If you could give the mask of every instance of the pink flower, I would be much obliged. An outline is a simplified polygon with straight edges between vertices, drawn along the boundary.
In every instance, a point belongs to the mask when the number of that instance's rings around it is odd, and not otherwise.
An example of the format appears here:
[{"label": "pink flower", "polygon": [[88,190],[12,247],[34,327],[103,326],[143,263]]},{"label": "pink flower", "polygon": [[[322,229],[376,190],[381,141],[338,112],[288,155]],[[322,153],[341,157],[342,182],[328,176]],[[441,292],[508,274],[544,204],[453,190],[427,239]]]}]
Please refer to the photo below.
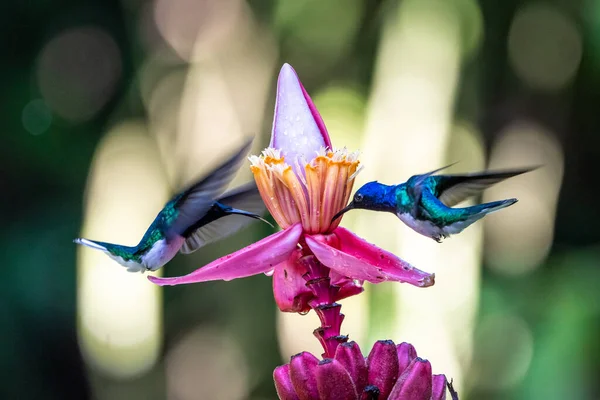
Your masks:
[{"label": "pink flower", "polygon": [[345,149],[334,149],[324,124],[315,106],[290,65],[284,64],[279,75],[274,120],[270,146],[259,156],[250,157],[252,171],[265,204],[274,218],[283,230],[209,264],[185,276],[170,278],[148,277],[151,281],[159,285],[173,285],[240,278],[262,273],[272,275],[275,299],[281,311],[304,312],[310,309],[309,301],[316,299],[313,292],[306,284],[307,269],[299,259],[315,256],[317,261],[331,269],[329,277],[333,285],[339,289],[333,296],[333,301],[360,293],[363,281],[374,283],[389,281],[405,282],[421,287],[434,285],[434,275],[419,270],[392,254],[363,240],[348,230],[338,226],[340,218],[331,224],[332,217],[346,205],[351,194],[354,178],[359,167],[358,153],[351,153]]},{"label": "pink flower", "polygon": [[419,358],[413,346],[407,343],[396,345],[390,340],[376,342],[367,358],[363,356],[359,347],[355,342],[344,343],[337,347],[334,357],[319,361],[316,357],[309,353],[305,352],[293,356],[290,363],[276,368],[273,375],[278,396],[282,400],[296,400],[300,399],[321,400],[364,400],[368,399],[387,400],[445,400],[448,387],[452,400],[457,400],[458,396],[444,375],[433,375],[429,361]]},{"label": "pink flower", "polygon": [[170,278],[148,277],[153,282],[162,286],[241,278],[261,273],[272,275],[275,301],[283,312],[305,312],[314,309],[322,325],[314,331],[324,350],[322,361],[308,353],[302,353],[292,358],[291,362],[274,370],[274,378],[280,399],[313,399],[317,400],[370,399],[446,399],[446,378],[442,375],[432,375],[429,362],[418,358],[412,346],[404,343],[396,347],[391,341],[379,341],[365,360],[355,342],[347,343],[348,337],[339,333],[344,316],[338,300],[361,293],[363,282],[378,283],[388,281],[404,282],[421,287],[434,285],[434,275],[418,270],[393,254],[363,240],[347,229],[338,226],[340,219],[331,220],[348,202],[359,166],[358,153],[333,148],[323,121],[292,67],[285,63],[279,75],[274,120],[270,146],[259,155],[250,157],[251,169],[263,200],[273,217],[283,230],[211,263],[185,276]]},{"label": "pink flower", "polygon": [[250,157],[252,171],[263,201],[282,230],[227,256],[221,258],[185,276],[170,278],[148,277],[153,282],[160,285],[172,285],[241,278],[261,273],[273,276],[274,298],[280,310],[288,312],[306,312],[314,308],[323,325],[314,331],[325,351],[324,356],[332,357],[338,345],[348,338],[339,334],[343,316],[340,312],[341,307],[336,301],[362,292],[364,280],[375,284],[387,281],[405,282],[421,287],[434,285],[434,275],[418,270],[393,254],[365,241],[346,229],[338,226],[340,218],[332,222],[332,217],[347,204],[359,166],[358,153],[333,148],[323,121],[292,67],[286,64],[281,69],[278,82],[274,121],[270,146],[259,155]]}]

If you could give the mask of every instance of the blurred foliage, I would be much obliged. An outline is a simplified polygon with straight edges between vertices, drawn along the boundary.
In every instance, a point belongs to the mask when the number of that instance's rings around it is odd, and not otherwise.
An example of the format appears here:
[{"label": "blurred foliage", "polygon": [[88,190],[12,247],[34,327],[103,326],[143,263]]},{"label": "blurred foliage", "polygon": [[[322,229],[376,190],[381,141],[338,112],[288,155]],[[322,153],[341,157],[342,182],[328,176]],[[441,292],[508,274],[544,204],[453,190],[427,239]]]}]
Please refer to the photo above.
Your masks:
[{"label": "blurred foliage", "polygon": [[[0,263],[4,270],[0,293],[0,398],[5,399],[158,399],[165,398],[164,359],[145,375],[128,381],[115,381],[87,367],[79,351],[76,330],[76,287],[75,246],[70,242],[80,231],[86,180],[96,144],[112,124],[133,117],[148,118],[142,99],[142,64],[159,47],[166,62],[153,79],[187,67],[152,28],[141,23],[152,17],[152,3],[144,0],[28,1],[6,0],[0,7],[2,61],[0,65],[2,132],[0,139],[0,236]],[[487,148],[508,123],[525,117],[555,132],[564,150],[565,171],[558,205],[552,251],[546,261],[535,270],[524,275],[510,277],[484,267],[472,370],[465,374],[469,389],[461,399],[600,399],[600,290],[600,235],[595,228],[600,219],[597,159],[600,155],[600,118],[600,1],[537,0],[571,23],[581,49],[581,61],[569,86],[548,88],[523,80],[513,68],[507,44],[516,12],[531,1],[460,1],[466,57],[456,100],[456,115],[478,125]],[[327,104],[327,96],[341,96],[360,113],[372,83],[375,59],[385,16],[397,5],[395,0],[312,1],[252,0],[247,2],[258,24],[275,36],[280,59],[294,64],[311,94],[332,87],[352,88],[325,93],[321,101]],[[272,368],[280,363],[270,279],[254,277],[242,280],[172,288],[165,291],[165,355],[184,334],[200,324],[218,327],[236,340],[250,372],[250,399],[273,399]],[[40,71],[43,53],[48,43],[70,28],[92,26],[102,30],[117,46],[118,73],[95,93],[82,86],[103,78],[105,59],[81,51],[85,60],[92,56],[95,74],[72,81],[72,66],[50,63],[54,71]],[[191,256],[176,258],[168,267],[168,275],[180,275],[268,234],[267,228],[257,226]],[[100,105],[83,121],[61,117],[45,100],[40,83],[40,73],[49,72],[59,100],[86,108],[94,105],[86,95],[104,96]],[[371,304],[375,320],[391,311],[376,307],[386,293],[377,291]],[[263,128],[268,131],[271,104]],[[77,53],[68,58],[77,65]]]}]

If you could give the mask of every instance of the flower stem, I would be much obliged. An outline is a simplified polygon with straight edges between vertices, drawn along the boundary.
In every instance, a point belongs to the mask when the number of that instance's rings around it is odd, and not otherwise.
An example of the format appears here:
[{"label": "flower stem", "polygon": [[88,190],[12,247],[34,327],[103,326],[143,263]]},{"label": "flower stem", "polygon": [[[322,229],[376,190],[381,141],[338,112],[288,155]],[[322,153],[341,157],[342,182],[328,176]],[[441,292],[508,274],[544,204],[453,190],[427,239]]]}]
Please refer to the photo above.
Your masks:
[{"label": "flower stem", "polygon": [[312,333],[317,337],[324,349],[323,358],[333,358],[338,345],[347,341],[348,337],[340,334],[341,326],[344,316],[341,312],[341,304],[335,302],[334,300],[341,287],[332,284],[329,275],[330,270],[316,259],[315,255],[309,253],[297,261],[305,267],[307,271],[303,276],[306,281],[306,285],[312,292],[314,297],[309,302],[310,307],[316,311],[322,325]]}]

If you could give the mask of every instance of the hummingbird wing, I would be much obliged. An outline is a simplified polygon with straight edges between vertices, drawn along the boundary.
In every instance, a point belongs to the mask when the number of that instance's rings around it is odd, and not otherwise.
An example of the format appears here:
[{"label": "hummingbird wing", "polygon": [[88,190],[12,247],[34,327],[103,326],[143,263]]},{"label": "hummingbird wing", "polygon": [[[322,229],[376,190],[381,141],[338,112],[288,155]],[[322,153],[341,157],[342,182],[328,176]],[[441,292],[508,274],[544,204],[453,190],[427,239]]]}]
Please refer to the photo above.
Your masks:
[{"label": "hummingbird wing", "polygon": [[[230,235],[236,232],[253,221],[248,215],[232,214],[228,214],[221,218],[215,220],[198,228],[188,236],[180,250],[181,253],[186,254],[192,253],[206,244]],[[263,214],[266,208],[254,181],[227,192],[218,202],[235,209],[243,210],[251,214],[259,216]]]},{"label": "hummingbird wing", "polygon": [[452,207],[470,197],[479,195],[482,191],[495,184],[506,179],[525,173],[537,168],[537,167],[532,168],[498,171],[490,171],[467,174],[453,175],[442,175],[431,177],[436,180],[435,189],[435,194],[439,199],[443,203],[449,207]]},{"label": "hummingbird wing", "polygon": [[424,182],[427,178],[436,173],[445,169],[449,168],[454,165],[458,163],[459,162],[455,162],[440,168],[434,170],[424,174],[418,175],[412,177],[410,178],[414,180],[413,188]]},{"label": "hummingbird wing", "polygon": [[223,193],[228,185],[235,175],[249,151],[253,139],[249,139],[232,157],[200,181],[196,183],[180,194],[176,196],[173,200],[178,213],[175,219],[166,231],[167,240],[171,238],[175,235],[181,235],[204,216],[213,205],[218,197]]},{"label": "hummingbird wing", "polygon": [[417,216],[419,204],[421,200],[423,188],[425,181],[431,176],[436,173],[440,171],[448,168],[456,164],[458,162],[455,162],[440,168],[434,170],[424,174],[416,175],[410,177],[406,184],[406,189],[408,194],[413,200],[413,205],[411,213]]}]

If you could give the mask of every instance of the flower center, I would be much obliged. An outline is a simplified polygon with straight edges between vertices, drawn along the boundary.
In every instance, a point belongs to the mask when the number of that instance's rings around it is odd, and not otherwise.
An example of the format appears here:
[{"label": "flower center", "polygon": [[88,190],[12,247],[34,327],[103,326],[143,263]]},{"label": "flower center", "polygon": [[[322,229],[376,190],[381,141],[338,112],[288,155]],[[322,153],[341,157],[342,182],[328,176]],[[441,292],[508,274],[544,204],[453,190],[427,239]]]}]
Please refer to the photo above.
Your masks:
[{"label": "flower center", "polygon": [[322,148],[316,153],[316,157],[308,162],[295,160],[296,173],[291,165],[287,164],[279,149],[267,148],[258,156],[250,156],[251,168],[261,196],[271,214],[280,226],[284,229],[298,222],[302,223],[305,232],[311,234],[330,232],[337,227],[341,219],[331,222],[332,217],[346,205],[350,196],[355,177],[359,170],[358,152],[348,152],[345,148],[330,150]]}]

